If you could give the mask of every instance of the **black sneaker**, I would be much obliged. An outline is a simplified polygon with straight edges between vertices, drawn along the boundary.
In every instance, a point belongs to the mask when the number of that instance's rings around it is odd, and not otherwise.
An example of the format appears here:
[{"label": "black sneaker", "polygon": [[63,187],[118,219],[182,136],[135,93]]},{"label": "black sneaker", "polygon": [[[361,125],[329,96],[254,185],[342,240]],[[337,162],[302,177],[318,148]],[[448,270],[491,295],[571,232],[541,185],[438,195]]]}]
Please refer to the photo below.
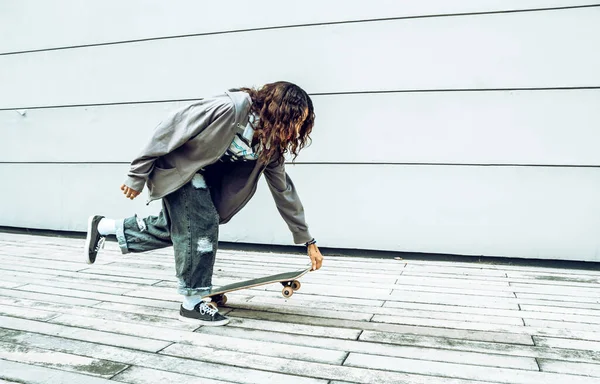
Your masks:
[{"label": "black sneaker", "polygon": [[202,301],[195,306],[193,310],[188,310],[182,306],[180,308],[180,320],[206,326],[221,326],[229,323],[229,319],[219,314],[217,308]]},{"label": "black sneaker", "polygon": [[105,237],[99,234],[98,229],[98,224],[104,216],[94,215],[96,216],[90,216],[88,220],[87,234],[86,239],[84,253],[84,257],[88,264],[92,264],[95,262],[98,251],[104,247]]}]

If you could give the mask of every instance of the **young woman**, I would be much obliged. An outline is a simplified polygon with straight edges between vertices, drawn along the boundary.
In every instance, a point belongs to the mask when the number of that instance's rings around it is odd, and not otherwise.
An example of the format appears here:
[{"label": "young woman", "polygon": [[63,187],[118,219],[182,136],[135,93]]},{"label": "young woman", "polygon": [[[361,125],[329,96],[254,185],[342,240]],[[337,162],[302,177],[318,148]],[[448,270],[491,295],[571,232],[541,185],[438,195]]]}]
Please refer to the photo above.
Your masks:
[{"label": "young woman", "polygon": [[[296,85],[288,82],[275,82],[258,89],[240,88],[212,98],[202,99],[175,112],[157,126],[150,140],[132,162],[127,178],[121,188],[126,198],[135,199],[147,184],[150,201],[162,198],[162,209],[159,215],[142,218],[135,216],[118,220],[112,220],[99,215],[91,216],[88,221],[85,256],[88,263],[94,263],[106,235],[114,234],[123,253],[148,251],[170,246],[174,247],[176,273],[179,284],[178,292],[184,296],[179,318],[205,325],[226,325],[229,320],[200,298],[210,292],[218,240],[218,226],[227,222],[246,205],[255,192],[259,178],[263,173],[278,209],[290,229],[296,244],[306,243],[313,270],[320,269],[323,258],[305,223],[303,207],[292,182],[285,170],[284,156],[287,152],[295,158],[310,139],[315,117],[312,101],[306,92]],[[256,225],[253,221],[245,225]]]}]

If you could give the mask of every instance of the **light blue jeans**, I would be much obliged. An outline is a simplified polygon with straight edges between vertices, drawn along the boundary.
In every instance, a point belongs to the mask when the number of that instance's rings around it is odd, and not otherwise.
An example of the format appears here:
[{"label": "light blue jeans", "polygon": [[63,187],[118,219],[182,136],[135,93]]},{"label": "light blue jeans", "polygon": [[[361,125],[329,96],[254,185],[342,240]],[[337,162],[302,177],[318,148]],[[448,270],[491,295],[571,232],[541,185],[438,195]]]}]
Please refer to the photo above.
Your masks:
[{"label": "light blue jeans", "polygon": [[212,277],[218,243],[219,215],[212,201],[210,191],[207,187],[201,174],[197,174],[194,179],[176,191],[162,198],[162,209],[159,215],[142,218],[135,216],[117,222],[117,237],[122,253],[138,253],[173,246],[175,258],[176,275],[179,281],[178,293],[185,295],[204,295],[209,293],[212,286]]}]

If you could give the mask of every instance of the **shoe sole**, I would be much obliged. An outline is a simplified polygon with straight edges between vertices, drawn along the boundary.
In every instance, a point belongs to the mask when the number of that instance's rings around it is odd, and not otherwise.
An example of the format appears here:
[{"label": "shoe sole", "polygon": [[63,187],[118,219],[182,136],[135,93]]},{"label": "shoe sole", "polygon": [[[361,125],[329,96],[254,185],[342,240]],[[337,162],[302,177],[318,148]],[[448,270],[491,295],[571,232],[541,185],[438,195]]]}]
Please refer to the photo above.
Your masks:
[{"label": "shoe sole", "polygon": [[95,216],[93,215],[88,218],[87,232],[84,251],[84,257],[88,265],[89,264],[93,264],[95,260],[93,261],[90,259],[89,252],[90,247],[92,239],[91,234],[92,230],[92,226],[93,220]]},{"label": "shoe sole", "polygon": [[185,317],[180,315],[179,318],[180,321],[193,324],[205,326],[222,326],[228,324],[230,321],[230,319],[227,319],[219,321],[205,321],[198,319]]}]

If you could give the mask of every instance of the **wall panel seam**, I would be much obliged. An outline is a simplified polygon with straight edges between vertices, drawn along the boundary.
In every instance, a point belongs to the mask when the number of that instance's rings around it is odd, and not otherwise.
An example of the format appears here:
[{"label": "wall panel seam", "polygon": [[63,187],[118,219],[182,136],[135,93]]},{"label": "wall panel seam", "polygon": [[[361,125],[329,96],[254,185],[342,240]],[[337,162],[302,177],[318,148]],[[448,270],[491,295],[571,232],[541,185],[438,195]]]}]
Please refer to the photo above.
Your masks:
[{"label": "wall panel seam", "polygon": [[393,21],[433,18],[479,16],[484,15],[505,14],[558,11],[591,8],[600,7],[600,4],[591,4],[571,6],[538,8],[472,12],[421,15],[355,20],[338,21],[314,23],[298,24],[279,26],[240,29],[224,31],[219,31],[177,35],[164,36],[99,43],[94,43],[69,46],[52,47],[20,51],[0,52],[0,56],[14,55],[31,53],[83,48],[112,45],[127,44],[137,43],[151,41],[194,37],[237,33],[294,28],[299,28],[323,26],[349,24],[367,23]]},{"label": "wall panel seam", "polygon": [[[433,166],[456,167],[494,167],[547,168],[600,168],[600,164],[533,164],[505,163],[438,163],[416,162],[388,162],[384,163],[378,162],[295,162],[297,163],[285,162],[288,167],[304,165],[321,166],[337,165],[350,166]],[[29,161],[25,162],[21,161],[0,161],[0,165],[128,165],[130,162],[84,161]]]},{"label": "wall panel seam", "polygon": [[[374,91],[374,90],[339,92],[331,92],[309,93],[312,96],[327,96],[360,95],[385,94],[410,93],[447,93],[470,92],[532,92],[557,91],[600,90],[600,85],[596,86],[560,87],[527,87],[476,89],[478,88],[448,89],[417,89],[395,90],[384,90]],[[28,110],[39,109],[79,108],[84,107],[118,106],[123,105],[158,104],[162,103],[191,102],[202,100],[202,96],[197,98],[172,99],[156,100],[128,101],[102,103],[80,104],[51,105],[37,106],[0,107],[0,111]]]}]

